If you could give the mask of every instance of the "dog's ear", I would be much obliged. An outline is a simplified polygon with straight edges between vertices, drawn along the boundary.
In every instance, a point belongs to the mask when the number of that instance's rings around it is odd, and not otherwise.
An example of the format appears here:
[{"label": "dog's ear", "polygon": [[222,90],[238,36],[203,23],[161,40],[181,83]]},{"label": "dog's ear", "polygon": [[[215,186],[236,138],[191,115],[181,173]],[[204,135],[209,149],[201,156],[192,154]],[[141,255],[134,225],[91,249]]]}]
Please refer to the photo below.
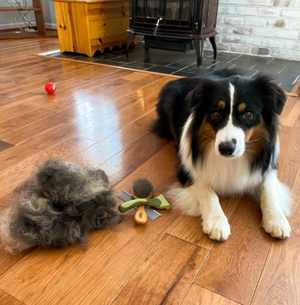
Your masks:
[{"label": "dog's ear", "polygon": [[287,98],[287,97],[283,89],[282,90],[279,86],[272,82],[272,78],[268,76],[264,75],[258,75],[255,79],[256,86],[259,88],[260,93],[264,98],[264,102],[266,102],[266,106],[270,109],[272,109],[276,114],[280,115],[286,102]]}]

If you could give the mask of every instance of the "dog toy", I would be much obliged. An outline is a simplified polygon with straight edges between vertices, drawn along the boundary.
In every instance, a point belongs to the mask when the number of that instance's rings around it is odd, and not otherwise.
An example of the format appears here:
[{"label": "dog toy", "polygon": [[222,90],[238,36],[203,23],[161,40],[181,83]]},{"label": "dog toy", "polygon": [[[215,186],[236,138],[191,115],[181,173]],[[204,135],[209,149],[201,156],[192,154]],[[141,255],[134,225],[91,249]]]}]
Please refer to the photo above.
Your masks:
[{"label": "dog toy", "polygon": [[104,228],[121,220],[120,214],[116,210],[116,201],[106,173],[100,169],[95,170],[82,167],[74,163],[61,160],[48,160],[41,166],[37,172],[30,177],[20,186],[16,192],[16,199],[0,218],[0,222],[1,238],[7,250],[12,253],[23,251],[36,246],[64,247],[72,244],[83,243],[87,240],[88,233],[94,230]]},{"label": "dog toy", "polygon": [[153,198],[148,199],[142,198],[134,199],[120,204],[118,208],[121,213],[123,213],[133,208],[138,207],[141,205],[145,205],[150,206],[157,209],[164,209],[168,210],[171,209],[171,205],[170,204],[164,196],[163,194]]},{"label": "dog toy", "polygon": [[[141,178],[134,181],[132,187],[132,194],[133,198],[137,199],[140,198],[148,199],[152,197],[153,195],[153,185],[151,181],[145,178]],[[134,219],[137,224],[145,224],[147,221],[147,214],[145,209],[145,205],[141,204],[137,209]]]},{"label": "dog toy", "polygon": [[53,83],[49,82],[47,83],[46,83],[45,87],[45,91],[49,94],[54,94],[56,90],[56,85]]}]

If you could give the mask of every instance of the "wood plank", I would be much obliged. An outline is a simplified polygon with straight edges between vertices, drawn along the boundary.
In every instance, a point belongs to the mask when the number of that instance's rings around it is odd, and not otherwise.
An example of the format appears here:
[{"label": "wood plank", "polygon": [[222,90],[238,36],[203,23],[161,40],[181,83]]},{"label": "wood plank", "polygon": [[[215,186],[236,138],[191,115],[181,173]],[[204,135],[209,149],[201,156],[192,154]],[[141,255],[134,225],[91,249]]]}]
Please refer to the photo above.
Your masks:
[{"label": "wood plank", "polygon": [[1,140],[0,140],[0,152],[1,152],[15,145],[12,144]]},{"label": "wood plank", "polygon": [[182,303],[182,305],[191,305],[189,304],[198,305],[238,305],[241,303],[237,303],[229,299],[223,297],[206,289],[200,287],[196,285],[192,285],[192,286],[187,295]]},{"label": "wood plank", "polygon": [[114,186],[126,177],[133,172],[140,166],[148,160],[166,145],[168,144],[168,141],[164,139],[157,140],[156,136],[150,133],[148,133],[137,141],[132,144],[132,145],[109,160],[101,165],[101,169],[103,169],[108,175],[110,179],[111,184]]},{"label": "wood plank", "polygon": [[[65,91],[63,90],[69,89],[72,94],[76,93],[84,83],[80,78],[76,80],[76,73],[73,80],[68,77],[67,82],[62,75],[57,74],[56,69],[63,69],[63,72],[67,74],[70,73],[74,73],[81,68],[88,66],[81,63],[77,64],[71,61],[60,61],[52,59],[47,58],[46,62],[48,62],[47,66],[44,62],[44,68],[39,65],[34,69],[30,69],[31,73],[30,74],[26,68],[16,71],[15,80],[18,86],[18,90],[16,90],[16,87],[10,86],[3,88],[3,93],[10,97],[20,96],[23,89],[36,94],[42,94],[48,97],[44,89],[46,82],[50,81],[54,82],[57,86],[57,90],[55,96],[60,97],[59,93]],[[118,71],[114,69],[101,68],[100,66],[89,66],[93,68],[90,69],[98,72],[98,79],[103,76],[107,76]],[[101,81],[94,78],[94,84],[100,86]],[[48,71],[47,76],[43,72],[46,67]],[[35,82],[32,81],[33,77],[36,77],[39,76]],[[128,73],[128,71],[124,70],[124,74]],[[24,81],[24,75],[26,75],[26,79]],[[4,79],[6,75],[2,75]],[[57,62],[57,65],[53,64]],[[78,71],[79,74],[82,71]],[[83,79],[84,75],[81,76]],[[89,77],[92,78],[92,75]]]},{"label": "wood plank", "polygon": [[[44,120],[39,122],[40,126],[33,128],[29,125],[31,132],[27,133],[25,128],[23,133],[11,134],[3,139],[12,139],[16,144],[19,140],[18,146],[12,147],[9,153],[5,151],[1,153],[2,160],[7,160],[7,162],[0,164],[0,171],[8,168],[15,163],[16,159],[20,161],[26,158],[29,154],[38,153],[46,148],[54,145],[56,141],[62,141],[72,136],[76,133],[81,132],[109,118],[116,113],[115,107],[110,105],[107,107],[102,107],[102,108],[92,112],[88,116],[83,115],[76,118],[76,109],[71,109],[70,114],[66,117],[61,115],[61,121],[58,121],[59,125],[54,128],[51,124],[51,120],[47,121]],[[127,104],[125,104],[128,111],[132,114],[136,113],[132,111],[133,107],[131,107]],[[143,113],[148,109],[137,104],[137,106]],[[72,112],[74,115],[74,120],[72,120]],[[43,139],[47,139],[47,144]],[[121,118],[116,117],[117,121]],[[21,150],[23,154],[20,154]]]},{"label": "wood plank", "polygon": [[[113,109],[104,109],[104,104],[89,101],[82,103],[78,104],[76,108],[74,107],[70,107],[58,112],[55,111],[55,105],[51,111],[40,109],[39,114],[27,113],[24,120],[29,122],[22,127],[16,123],[15,127],[16,126],[20,126],[22,128],[15,128],[15,131],[7,133],[7,135],[3,134],[1,136],[5,141],[10,142],[14,144],[20,144],[28,140],[33,137],[40,136],[46,132],[55,129],[59,129],[66,126],[69,123],[75,125],[78,117],[78,112],[82,114],[81,118],[85,117],[87,121],[88,120],[96,121],[99,117],[99,121],[110,116],[114,113]],[[7,125],[3,127],[11,126],[12,125]],[[20,122],[22,122],[22,118],[20,118]],[[9,120],[8,124],[12,122]]]},{"label": "wood plank", "polygon": [[53,129],[37,136],[28,139],[28,141],[22,143],[17,146],[12,147],[9,151],[6,150],[0,153],[1,159],[6,161],[0,164],[0,172],[7,169],[21,161],[23,161],[27,158],[33,155],[38,154],[46,150],[55,145],[59,142],[63,141],[74,136],[76,132],[74,126],[63,125],[59,128]]},{"label": "wood plank", "polygon": [[[137,169],[127,176],[114,187],[115,191],[117,194],[124,189],[131,193],[132,182],[136,179],[143,177],[151,180],[153,184],[154,188],[154,196],[159,196],[162,192],[167,198],[166,192],[172,183],[176,181],[175,171],[177,160],[176,150],[173,142],[170,142],[140,166]],[[160,166],[161,171],[157,171],[157,166]]]},{"label": "wood plank", "polygon": [[184,241],[176,238],[166,234],[156,247],[146,259],[129,282],[123,286],[117,297],[111,304],[121,304],[180,304],[185,294],[184,292],[189,288],[194,278],[207,255],[208,251]]},{"label": "wood plank", "polygon": [[280,140],[281,152],[279,156],[278,169],[278,173],[279,179],[287,185],[287,186],[292,187],[295,178],[297,174],[297,172],[300,167],[299,159],[300,151],[300,128],[294,128],[286,126],[283,126],[281,131]]},{"label": "wood plank", "polygon": [[12,297],[0,289],[0,303],[3,305],[23,305],[25,304],[16,299]]},{"label": "wood plank", "polygon": [[299,257],[300,249],[300,168],[293,184],[292,190],[295,196],[295,207],[290,222],[292,229],[292,234],[290,238],[284,242],[284,247],[280,241],[273,241],[268,257],[252,302],[251,305],[260,305],[262,299],[267,304],[291,304],[300,305],[300,255]]},{"label": "wood plank", "polygon": [[195,284],[231,300],[245,305],[250,304],[256,288],[256,284],[259,279],[261,273],[273,239],[260,228],[261,218],[260,208],[251,198],[243,198],[229,220],[231,227],[232,233],[229,239],[224,243],[216,243],[212,249],[209,257],[204,264],[195,281]]},{"label": "wood plank", "polygon": [[102,164],[110,160],[110,159],[123,153],[124,150],[128,149],[132,146],[139,145],[136,143],[144,143],[145,139],[149,138],[150,136],[148,131],[137,126],[130,125],[126,127],[101,140],[94,145],[82,152],[79,160],[78,156],[74,155],[71,160],[85,164],[94,167],[98,167]]},{"label": "wood plank", "polygon": [[[41,248],[33,251],[27,255],[17,264],[2,276],[0,280],[1,284],[0,285],[3,290],[11,295],[27,304],[32,304],[32,301],[38,298],[54,285],[60,281],[61,277],[69,273],[83,260],[92,252],[103,243],[106,238],[111,234],[111,230],[102,230],[90,235],[89,242],[89,247],[90,251],[83,251],[82,247],[78,245],[71,246],[66,249],[45,249]],[[47,274],[51,274],[51,277],[45,276]]]},{"label": "wood plank", "polygon": [[299,74],[298,76],[297,80],[298,79],[290,94],[292,96],[294,96],[299,97],[300,95],[300,83]]},{"label": "wood plank", "polygon": [[[167,232],[172,235],[207,249],[210,250],[215,245],[215,241],[209,239],[207,235],[203,233],[202,226],[201,217],[194,217],[185,215],[181,215],[173,224]],[[220,202],[223,210],[227,217],[230,218],[231,214],[234,213],[236,207],[240,200],[238,196],[237,198],[220,198]]]},{"label": "wood plank", "polygon": [[295,104],[297,100],[297,98],[293,97],[288,97],[286,103],[280,116],[280,121],[283,122],[284,122],[284,121],[288,116],[292,110],[295,105]]},{"label": "wood plank", "polygon": [[7,196],[20,184],[35,171],[36,171],[38,166],[42,164],[45,161],[50,158],[57,159],[63,159],[67,160],[71,158],[72,155],[77,155],[81,154],[81,152],[94,144],[94,142],[88,139],[83,138],[78,136],[75,136],[62,141],[59,141],[55,144],[47,149],[43,150],[37,154],[33,154],[29,156],[22,161],[19,161],[13,166],[5,170],[1,171],[0,170],[1,190],[0,196],[1,200],[0,206],[7,206],[7,204],[10,204],[16,200],[12,197],[4,201],[4,197]]},{"label": "wood plank", "polygon": [[300,98],[292,97],[289,99],[294,100],[294,101],[292,108],[287,116],[281,119],[281,123],[285,125],[285,126],[296,127],[300,127],[300,114],[299,116],[300,108]]},{"label": "wood plank", "polygon": [[0,286],[3,290],[16,298],[29,304],[92,304],[107,304],[117,295],[121,287],[126,284],[161,238],[178,214],[169,211],[168,217],[159,218],[154,222],[150,222],[145,226],[135,226],[130,216],[113,229],[95,232],[91,235],[88,249],[84,252],[77,246],[59,250],[52,250],[38,249],[26,256],[19,264],[12,268],[0,278]]},{"label": "wood plank", "polygon": [[[104,68],[94,65],[86,65],[80,64],[80,66],[74,66],[74,62],[63,61],[63,65],[61,60],[48,60],[49,66],[63,69],[64,73],[59,75],[54,71],[48,71],[47,75],[43,75],[40,70],[34,71],[40,76],[37,83],[33,84],[31,77],[20,77],[19,81],[11,80],[9,84],[7,82],[0,86],[1,89],[8,95],[13,95],[17,84],[19,89],[30,89],[31,92],[40,93],[41,88],[44,90],[44,84],[49,81],[55,82],[57,89],[56,96],[60,90],[65,93],[65,89],[73,88],[72,93],[77,92],[78,88],[83,89],[88,89],[87,83],[91,88],[96,87],[102,87],[106,88],[105,85],[108,81],[116,80],[116,72],[119,76],[117,79],[129,74],[133,72],[131,71],[123,70],[122,74],[117,72],[119,71]],[[40,64],[43,57],[35,57],[39,59],[35,64]],[[42,92],[45,96],[45,92]]]}]

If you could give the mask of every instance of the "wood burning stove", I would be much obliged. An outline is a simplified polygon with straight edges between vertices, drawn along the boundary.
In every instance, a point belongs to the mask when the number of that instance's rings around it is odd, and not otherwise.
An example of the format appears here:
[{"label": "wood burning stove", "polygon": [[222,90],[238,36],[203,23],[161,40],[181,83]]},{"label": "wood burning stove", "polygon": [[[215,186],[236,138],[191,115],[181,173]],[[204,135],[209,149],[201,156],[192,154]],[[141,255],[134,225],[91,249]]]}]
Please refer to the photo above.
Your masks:
[{"label": "wood burning stove", "polygon": [[130,0],[130,28],[128,29],[129,35],[127,42],[126,51],[127,57],[129,48],[134,39],[135,35],[144,35],[144,45],[146,52],[150,48],[154,48],[170,50],[186,51],[192,47],[196,50],[197,66],[201,66],[204,46],[204,40],[209,37],[214,53],[214,59],[217,55],[217,51],[215,42],[217,13],[218,7],[218,0]]}]

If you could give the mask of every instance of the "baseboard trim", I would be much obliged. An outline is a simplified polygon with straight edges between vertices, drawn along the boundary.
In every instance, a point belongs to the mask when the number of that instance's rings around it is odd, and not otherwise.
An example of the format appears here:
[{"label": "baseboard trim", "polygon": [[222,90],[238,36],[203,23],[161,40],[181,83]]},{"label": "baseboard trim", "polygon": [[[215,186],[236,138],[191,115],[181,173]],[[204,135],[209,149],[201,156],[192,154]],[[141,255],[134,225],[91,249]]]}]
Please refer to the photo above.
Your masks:
[{"label": "baseboard trim", "polygon": [[57,27],[57,24],[55,23],[56,24],[50,23],[45,23],[47,29],[55,29],[56,31]]}]

